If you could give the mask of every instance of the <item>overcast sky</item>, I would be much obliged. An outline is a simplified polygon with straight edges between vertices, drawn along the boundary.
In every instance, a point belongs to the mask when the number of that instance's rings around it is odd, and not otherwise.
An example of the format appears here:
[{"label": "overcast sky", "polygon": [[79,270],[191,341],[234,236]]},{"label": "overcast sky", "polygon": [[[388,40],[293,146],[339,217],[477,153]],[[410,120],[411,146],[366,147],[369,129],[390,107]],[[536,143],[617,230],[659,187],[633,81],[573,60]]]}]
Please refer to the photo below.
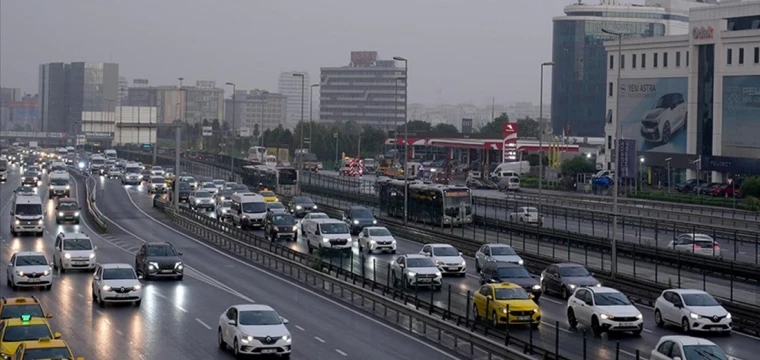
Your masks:
[{"label": "overcast sky", "polygon": [[[237,89],[264,88],[275,91],[280,71],[307,70],[317,83],[320,67],[348,65],[351,50],[376,50],[384,60],[400,55],[409,59],[410,102],[487,104],[493,96],[500,103],[528,100],[538,104],[540,63],[551,59],[552,17],[562,15],[570,0],[189,0],[0,0],[0,82],[7,87],[18,87],[27,92],[37,93],[38,65],[47,62],[89,61],[118,63],[120,75],[130,78],[148,78],[153,85],[175,84],[178,77],[183,76],[186,84],[201,80],[215,80],[218,86],[228,81],[237,82]],[[550,76],[546,73],[545,102],[549,102]]]}]

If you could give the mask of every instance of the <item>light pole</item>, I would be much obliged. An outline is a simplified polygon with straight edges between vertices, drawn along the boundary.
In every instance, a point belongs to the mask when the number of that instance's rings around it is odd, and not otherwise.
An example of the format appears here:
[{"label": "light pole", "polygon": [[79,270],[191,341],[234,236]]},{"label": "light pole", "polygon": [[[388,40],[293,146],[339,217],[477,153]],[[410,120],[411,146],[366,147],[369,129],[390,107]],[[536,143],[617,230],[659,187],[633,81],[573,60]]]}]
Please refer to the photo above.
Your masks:
[{"label": "light pole", "polygon": [[339,161],[338,152],[338,146],[339,140],[338,133],[333,133],[333,137],[336,145],[335,146],[335,163],[336,163],[335,167],[339,169],[338,166]]},{"label": "light pole", "polygon": [[[305,75],[302,73],[294,73],[293,76],[300,77],[302,82],[301,101],[301,110],[300,131],[300,144],[299,151],[303,150],[304,134],[303,124],[304,120],[304,112],[305,90]],[[297,180],[297,189],[300,194],[300,187],[301,173],[303,169],[303,159],[304,157],[302,153],[299,157],[298,171]]]},{"label": "light pole", "polygon": [[312,116],[313,110],[313,91],[315,88],[320,86],[320,84],[312,84],[310,87],[310,107],[309,120],[310,124],[309,129],[309,152],[312,153],[313,135],[313,120]]},{"label": "light pole", "polygon": [[230,159],[230,182],[234,177],[234,160],[233,149],[235,145],[235,128],[234,130],[235,125],[236,105],[236,87],[235,83],[231,82],[227,82],[225,85],[232,86],[233,90],[232,97],[232,121],[230,129],[231,129],[231,138],[228,142],[232,144],[228,148],[228,152]]},{"label": "light pole", "polygon": [[408,101],[408,61],[406,58],[395,56],[392,60],[404,62],[404,87],[405,91],[404,94],[405,132],[404,149],[405,153],[404,170],[405,185],[404,194],[404,223],[406,226],[408,219],[408,171],[408,160],[409,155],[408,150],[408,107],[407,109]]},{"label": "light pole", "polygon": [[636,187],[635,191],[638,192],[639,190],[639,185],[640,183],[642,187],[646,184],[645,183],[642,178],[643,172],[643,165],[645,161],[645,157],[640,155],[639,160],[639,168],[636,179]]},{"label": "light pole", "polygon": [[672,157],[669,157],[665,159],[665,161],[667,164],[667,171],[668,193],[672,192],[671,191],[671,163]]},{"label": "light pole", "polygon": [[613,150],[614,155],[612,160],[615,165],[615,169],[613,177],[613,203],[611,249],[611,276],[615,278],[617,270],[617,250],[616,246],[618,210],[618,199],[620,170],[618,165],[619,155],[619,143],[621,127],[620,124],[620,92],[621,68],[623,64],[622,59],[622,39],[623,33],[602,28],[602,32],[618,37],[617,72],[615,98],[616,105],[614,129]]},{"label": "light pole", "polygon": [[264,127],[265,107],[266,95],[270,93],[266,90],[262,90],[261,95],[261,118],[259,132],[259,146],[263,147],[264,146],[263,139]]},{"label": "light pole", "polygon": [[540,67],[540,89],[539,112],[539,130],[538,134],[539,140],[539,170],[538,193],[538,211],[541,215],[542,195],[542,187],[544,170],[543,163],[544,152],[543,145],[544,126],[543,125],[543,104],[544,66],[552,66],[555,64],[552,62],[543,62]]}]

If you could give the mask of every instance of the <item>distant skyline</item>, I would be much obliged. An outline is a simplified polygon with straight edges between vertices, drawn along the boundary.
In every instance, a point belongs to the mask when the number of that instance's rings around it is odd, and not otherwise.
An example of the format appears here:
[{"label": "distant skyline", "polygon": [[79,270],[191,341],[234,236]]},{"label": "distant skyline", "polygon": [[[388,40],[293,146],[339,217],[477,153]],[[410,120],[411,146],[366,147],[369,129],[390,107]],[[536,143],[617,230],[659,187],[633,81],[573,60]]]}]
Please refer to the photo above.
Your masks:
[{"label": "distant skyline", "polygon": [[[470,2],[451,0],[386,0],[382,2],[363,0],[327,0],[316,2],[301,0],[258,1],[230,0],[210,2],[195,0],[105,2],[93,0],[48,1],[3,0],[0,4],[0,81],[4,87],[20,88],[27,93],[37,93],[38,67],[41,63],[83,61],[118,63],[121,77],[150,79],[151,85],[173,85],[182,76],[189,85],[198,80],[233,81],[241,88],[261,88],[277,91],[278,77],[281,71],[306,70],[316,82],[320,67],[347,66],[351,51],[376,50],[384,60],[400,55],[409,59],[410,102],[429,104],[490,104],[492,96],[499,103],[526,101],[539,103],[539,63],[551,60],[552,17],[563,15],[563,7],[577,1],[561,0],[481,0]],[[544,79],[544,103],[550,103],[550,79]],[[644,0],[633,0],[628,2],[641,4]]]}]

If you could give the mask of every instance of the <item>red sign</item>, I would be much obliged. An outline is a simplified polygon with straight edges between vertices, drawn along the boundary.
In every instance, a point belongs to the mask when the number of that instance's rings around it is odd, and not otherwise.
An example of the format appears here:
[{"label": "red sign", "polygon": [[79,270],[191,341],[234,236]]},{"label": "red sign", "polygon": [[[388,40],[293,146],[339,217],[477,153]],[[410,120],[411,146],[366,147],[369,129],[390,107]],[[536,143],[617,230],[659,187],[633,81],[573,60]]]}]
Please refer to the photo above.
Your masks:
[{"label": "red sign", "polygon": [[713,39],[714,35],[714,28],[711,26],[703,26],[701,27],[697,27],[693,28],[692,33],[693,39],[698,40],[702,40]]},{"label": "red sign", "polygon": [[511,135],[516,134],[518,130],[518,126],[517,123],[503,123],[502,126],[502,132],[503,138],[507,138]]}]

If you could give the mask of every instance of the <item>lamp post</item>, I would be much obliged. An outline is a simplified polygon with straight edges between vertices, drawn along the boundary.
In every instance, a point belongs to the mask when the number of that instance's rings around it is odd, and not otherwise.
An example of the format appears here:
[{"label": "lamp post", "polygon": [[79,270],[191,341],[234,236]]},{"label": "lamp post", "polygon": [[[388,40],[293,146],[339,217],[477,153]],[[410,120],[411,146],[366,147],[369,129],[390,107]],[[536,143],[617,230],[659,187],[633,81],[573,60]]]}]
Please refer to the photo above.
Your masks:
[{"label": "lamp post", "polygon": [[264,89],[261,94],[262,99],[261,100],[261,119],[259,133],[259,146],[263,147],[264,145],[263,141],[264,123],[265,109],[265,105],[266,95],[270,93]]},{"label": "lamp post", "polygon": [[668,193],[672,192],[671,191],[671,182],[672,184],[671,177],[671,163],[672,157],[669,157],[665,159],[665,161],[667,164],[667,171]]},{"label": "lamp post", "polygon": [[[304,134],[303,124],[304,118],[304,112],[305,90],[305,75],[302,73],[294,73],[293,76],[300,77],[302,82],[301,101],[301,109],[300,130],[300,144],[299,151],[303,150]],[[297,181],[297,190],[300,194],[300,187],[301,173],[303,169],[303,154],[299,158],[298,170]]]},{"label": "lamp post", "polygon": [[313,135],[313,120],[312,116],[313,110],[313,91],[315,88],[320,86],[320,84],[312,84],[310,87],[310,103],[309,124],[309,152],[312,153]]},{"label": "lamp post", "polygon": [[638,170],[639,168],[636,178],[636,190],[635,188],[636,194],[639,190],[639,186],[641,185],[643,187],[645,183],[642,179],[643,171],[643,165],[645,161],[645,157],[640,155],[639,159],[639,163]]},{"label": "lamp post", "polygon": [[544,126],[543,125],[543,97],[544,89],[543,91],[544,79],[544,67],[549,66],[553,66],[554,62],[543,62],[540,67],[540,89],[539,112],[539,130],[538,134],[539,140],[539,170],[538,193],[538,211],[541,215],[541,206],[543,201],[542,196],[542,187],[544,170],[543,163],[544,152],[543,145]]},{"label": "lamp post", "polygon": [[232,86],[233,90],[232,97],[232,114],[231,133],[230,146],[228,146],[228,154],[230,158],[230,182],[234,177],[234,160],[233,149],[235,145],[235,128],[234,130],[235,125],[236,105],[236,85],[231,82],[227,82],[225,85]]},{"label": "lamp post", "polygon": [[392,60],[404,62],[404,87],[405,91],[404,94],[405,132],[404,149],[405,153],[404,170],[405,185],[404,194],[404,224],[406,225],[408,221],[408,159],[409,155],[408,150],[408,83],[408,61],[406,58],[395,56]]},{"label": "lamp post", "polygon": [[616,84],[617,88],[615,98],[616,105],[615,116],[613,146],[613,162],[615,165],[615,169],[613,177],[613,203],[611,249],[611,276],[614,278],[617,272],[617,246],[616,248],[617,236],[618,202],[619,182],[620,170],[618,165],[619,161],[619,143],[621,127],[620,124],[620,93],[619,89],[620,85],[622,61],[622,41],[623,33],[602,28],[602,32],[618,37],[617,71]]}]

